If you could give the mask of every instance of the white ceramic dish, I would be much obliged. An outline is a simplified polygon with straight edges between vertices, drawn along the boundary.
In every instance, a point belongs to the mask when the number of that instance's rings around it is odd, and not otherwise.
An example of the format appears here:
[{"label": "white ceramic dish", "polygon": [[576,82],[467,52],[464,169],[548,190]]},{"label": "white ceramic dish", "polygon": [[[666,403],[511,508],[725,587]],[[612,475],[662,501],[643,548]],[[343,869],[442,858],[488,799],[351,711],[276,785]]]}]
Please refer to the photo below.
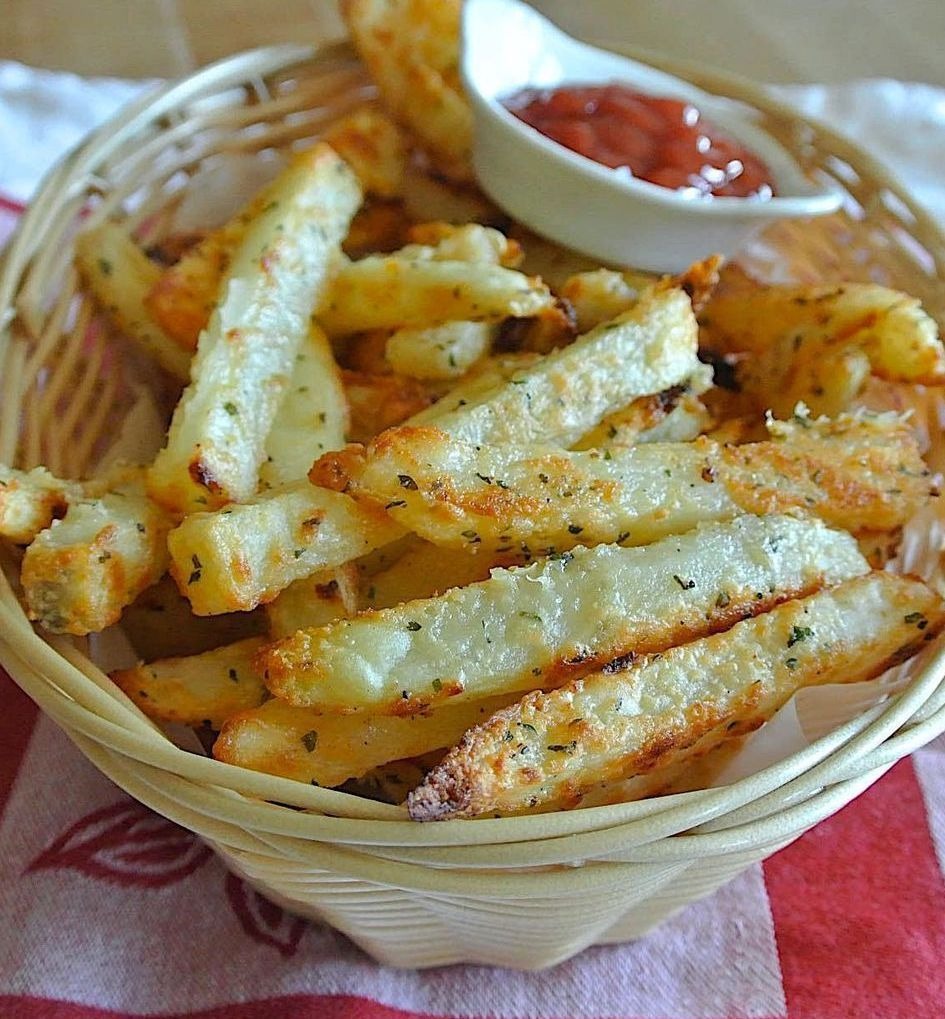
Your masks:
[{"label": "white ceramic dish", "polygon": [[[581,43],[567,35],[520,0],[466,0],[463,15],[462,79],[475,113],[474,163],[481,187],[501,206],[538,232],[600,260],[671,273],[710,253],[732,254],[758,229],[777,219],[818,216],[838,210],[843,197],[828,185],[808,181],[788,152],[756,124],[751,107],[706,92],[682,80],[625,57]],[[599,84],[624,83],[644,93],[690,101],[715,124],[761,157],[772,171],[777,194],[773,199],[695,198],[617,172],[561,146],[517,118],[502,105],[503,99],[526,87],[550,88],[565,84]]]}]

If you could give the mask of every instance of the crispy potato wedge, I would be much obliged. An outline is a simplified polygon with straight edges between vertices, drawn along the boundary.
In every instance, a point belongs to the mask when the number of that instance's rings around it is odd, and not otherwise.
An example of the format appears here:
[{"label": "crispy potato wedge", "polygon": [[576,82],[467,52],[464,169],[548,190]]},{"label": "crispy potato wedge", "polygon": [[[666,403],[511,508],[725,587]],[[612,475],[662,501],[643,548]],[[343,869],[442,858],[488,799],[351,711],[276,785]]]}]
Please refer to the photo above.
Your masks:
[{"label": "crispy potato wedge", "polygon": [[317,312],[317,320],[330,336],[342,336],[373,329],[424,328],[455,320],[496,321],[508,316],[529,317],[554,304],[554,298],[542,282],[498,265],[428,257],[406,257],[397,252],[384,256],[369,256],[342,266],[334,277]]},{"label": "crispy potato wedge", "polygon": [[185,351],[192,353],[196,350],[200,334],[206,327],[220,296],[221,283],[231,263],[234,251],[242,242],[249,224],[265,204],[254,200],[230,221],[207,234],[155,279],[144,300],[145,307],[155,322]]},{"label": "crispy potato wedge", "polygon": [[802,686],[867,680],[909,657],[945,627],[945,607],[939,597],[918,581],[875,572],[804,599],[790,601],[762,615],[735,624],[730,630],[632,663],[623,671],[600,672],[547,694],[535,692],[467,734],[408,798],[409,815],[417,821],[468,817],[553,804],[562,809],[577,802],[584,791],[604,781],[616,781],[671,766],[677,756],[698,741],[721,743],[760,726]]},{"label": "crispy potato wedge", "polygon": [[416,410],[405,423],[413,425],[428,424],[462,407],[476,403],[513,378],[518,377],[519,373],[537,363],[539,355],[529,352],[517,352],[491,355],[472,366],[468,373],[449,388],[447,392],[426,407]]},{"label": "crispy potato wedge", "polygon": [[124,608],[160,579],[167,567],[166,535],[172,523],[161,509],[144,495],[141,484],[129,483],[98,498],[83,498],[71,502],[65,516],[38,534],[23,556],[21,579],[29,616],[53,632],[81,635],[100,631],[119,620]]},{"label": "crispy potato wedge", "polygon": [[834,286],[809,287],[738,287],[711,300],[700,317],[704,345],[721,353],[750,354],[739,366],[739,382],[766,407],[783,416],[790,413],[795,403],[802,399],[816,413],[835,413],[850,404],[862,388],[870,371],[886,380],[945,385],[945,353],[934,321],[922,311],[919,300],[875,284],[846,283]]},{"label": "crispy potato wedge", "polygon": [[262,637],[251,637],[233,644],[192,656],[167,658],[112,673],[111,678],[147,716],[157,721],[174,722],[196,727],[204,725],[217,731],[227,719],[237,714],[259,706],[267,697],[266,688],[252,666],[253,655],[266,643]]},{"label": "crispy potato wedge", "polygon": [[408,155],[407,141],[401,129],[378,107],[366,106],[355,110],[332,124],[321,137],[354,171],[366,193],[382,198],[396,198],[402,194]]},{"label": "crispy potato wedge", "polygon": [[412,225],[408,231],[409,246],[399,253],[400,257],[430,257],[442,260],[501,265],[510,268],[518,268],[524,259],[521,245],[497,229],[476,223],[454,224],[442,221],[429,221]]},{"label": "crispy potato wedge", "polygon": [[266,191],[269,201],[249,225],[223,284],[224,297],[201,336],[190,383],[175,411],[166,444],[149,472],[149,488],[154,498],[173,511],[185,513],[247,499],[256,491],[260,464],[265,460],[265,443],[300,347],[308,333],[310,312],[319,295],[328,268],[360,199],[360,188],[351,172],[328,146],[318,145],[298,155]]},{"label": "crispy potato wedge", "polygon": [[571,275],[559,289],[559,295],[568,301],[575,311],[578,328],[581,332],[586,332],[622,314],[631,308],[641,294],[633,277],[630,282],[622,272],[601,268]]},{"label": "crispy potato wedge", "polygon": [[76,240],[76,262],[84,281],[119,330],[150,356],[169,374],[182,381],[188,381],[191,356],[152,316],[147,307],[147,297],[162,275],[160,267],[150,260],[120,225],[106,220],[97,227],[79,234]]},{"label": "crispy potato wedge", "polygon": [[64,515],[70,501],[81,496],[81,486],[74,482],[58,479],[43,467],[37,467],[29,471],[23,471],[0,464],[0,536],[19,544],[26,544],[32,541],[39,532],[49,527],[53,520]]},{"label": "crispy potato wedge", "polygon": [[342,0],[341,9],[355,45],[380,92],[385,107],[419,139],[441,172],[456,180],[471,180],[472,113],[459,84],[458,67],[460,0]]},{"label": "crispy potato wedge", "polygon": [[386,359],[396,373],[420,379],[453,379],[463,377],[476,362],[489,353],[496,328],[491,323],[470,321],[451,321],[438,326],[396,330],[388,339],[386,345]]},{"label": "crispy potato wedge", "polygon": [[614,446],[626,446],[646,442],[682,442],[694,439],[712,426],[714,420],[699,397],[711,386],[712,373],[708,366],[702,366],[691,378],[676,386],[672,386],[660,393],[638,398],[626,407],[607,416],[572,447],[579,450],[610,448]]},{"label": "crispy potato wedge", "polygon": [[603,544],[513,570],[495,570],[489,579],[441,596],[359,616],[340,624],[304,630],[261,651],[256,663],[272,693],[290,703],[336,714],[359,709],[376,714],[417,712],[447,700],[478,699],[505,693],[558,686],[574,677],[643,653],[652,653],[726,628],[734,622],[784,601],[869,571],[851,536],[829,530],[818,521],[776,516],[761,518],[746,516],[725,524],[709,524],[638,549]]},{"label": "crispy potato wedge", "polygon": [[450,412],[433,412],[437,427],[461,440],[477,443],[557,443],[568,445],[577,441],[602,419],[641,396],[657,393],[683,382],[700,369],[696,354],[696,324],[688,297],[680,290],[664,286],[649,289],[630,311],[578,338],[573,344],[539,359],[507,380]]},{"label": "crispy potato wedge", "polygon": [[309,709],[293,707],[277,699],[269,700],[259,707],[231,718],[225,723],[213,748],[214,757],[231,764],[316,785],[331,787],[364,775],[372,769],[389,761],[416,756],[451,745],[471,726],[486,719],[501,705],[508,705],[510,698],[504,697],[477,704],[470,702],[446,706],[427,715],[404,717],[358,715],[340,716],[320,715]]},{"label": "crispy potato wedge", "polygon": [[293,582],[338,565],[396,539],[404,530],[382,513],[357,504],[350,498],[300,482],[257,498],[245,504],[234,504],[216,512],[192,514],[166,536],[171,558],[171,575],[198,616],[249,610],[270,601]]},{"label": "crispy potato wedge", "polygon": [[340,372],[326,335],[311,322],[308,331],[296,355],[289,385],[282,398],[265,443],[267,456],[259,471],[260,480],[264,486],[274,487],[305,478],[313,461],[324,452],[341,448],[344,444],[349,422],[348,404]]},{"label": "crispy potato wedge", "polygon": [[370,577],[364,592],[364,608],[384,609],[419,599],[431,598],[453,588],[462,587],[488,578],[491,568],[513,564],[516,558],[505,555],[490,557],[457,550],[445,554],[443,549],[412,536],[413,540],[409,548],[387,567]]},{"label": "crispy potato wedge", "polygon": [[275,640],[293,635],[299,630],[327,625],[337,620],[353,616],[358,612],[359,589],[359,573],[354,563],[347,563],[333,570],[322,571],[294,582],[264,607],[271,637]]},{"label": "crispy potato wedge", "polygon": [[615,543],[637,545],[689,529],[699,522],[728,519],[746,512],[761,515],[800,509],[850,531],[895,529],[930,498],[930,478],[910,428],[896,415],[864,415],[814,422],[800,416],[795,423],[772,422],[769,441],[724,447],[703,437],[691,443],[657,443],[573,453],[525,446],[488,446],[456,441],[435,428],[400,427],[386,431],[366,448],[355,446],[319,459],[310,473],[313,482],[350,493],[359,500],[384,509],[401,524],[436,545],[487,551],[507,549],[538,555],[561,552],[578,544]]}]

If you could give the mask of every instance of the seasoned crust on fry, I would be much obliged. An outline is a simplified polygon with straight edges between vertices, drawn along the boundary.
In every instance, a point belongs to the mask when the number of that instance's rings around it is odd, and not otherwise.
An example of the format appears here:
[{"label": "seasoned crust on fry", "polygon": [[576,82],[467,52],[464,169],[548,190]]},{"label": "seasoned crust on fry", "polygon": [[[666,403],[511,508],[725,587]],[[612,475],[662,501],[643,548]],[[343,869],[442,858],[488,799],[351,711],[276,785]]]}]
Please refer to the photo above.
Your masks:
[{"label": "seasoned crust on fry", "polygon": [[551,803],[563,808],[578,802],[583,791],[603,781],[619,780],[671,765],[678,755],[700,741],[721,743],[761,725],[801,686],[866,680],[907,659],[945,627],[945,603],[921,582],[884,573],[873,573],[734,625],[730,630],[634,663],[622,671],[601,672],[549,693],[534,692],[470,732],[408,799],[409,813],[416,820],[472,817],[495,811],[514,811]]},{"label": "seasoned crust on fry", "polygon": [[360,710],[387,714],[423,711],[444,701],[481,698],[500,692],[549,689],[620,659],[655,652],[721,630],[784,601],[866,572],[867,567],[852,538],[810,519],[744,516],[728,523],[706,525],[638,549],[601,545],[518,568],[493,570],[489,578],[445,593],[319,628],[308,627],[259,652],[258,666],[272,692],[287,701],[332,712]]},{"label": "seasoned crust on fry", "polygon": [[486,551],[509,547],[534,555],[561,552],[576,545],[603,542],[640,544],[689,529],[700,521],[729,519],[744,512],[761,514],[800,510],[849,530],[890,530],[902,525],[929,497],[932,486],[912,433],[903,421],[891,415],[859,416],[816,422],[800,417],[796,423],[771,422],[772,439],[742,446],[721,446],[703,437],[691,443],[654,443],[601,451],[569,452],[530,446],[488,446],[456,441],[435,428],[396,427],[377,437],[366,449],[353,446],[320,459],[309,474],[314,483],[340,489],[389,513],[395,520],[437,545]]}]

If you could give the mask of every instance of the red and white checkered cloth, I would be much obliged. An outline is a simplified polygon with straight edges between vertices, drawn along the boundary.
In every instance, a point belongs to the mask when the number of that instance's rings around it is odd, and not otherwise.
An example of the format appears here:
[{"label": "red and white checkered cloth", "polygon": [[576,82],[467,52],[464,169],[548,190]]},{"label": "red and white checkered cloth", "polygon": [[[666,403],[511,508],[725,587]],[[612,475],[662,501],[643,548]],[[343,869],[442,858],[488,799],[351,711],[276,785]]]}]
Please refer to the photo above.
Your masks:
[{"label": "red and white checkered cloth", "polygon": [[[196,838],[130,800],[92,767],[6,676],[0,674],[0,989],[0,1019],[100,1019],[129,1016],[198,1016],[210,1019],[405,1019],[409,1017],[494,1017],[498,1019],[775,1019],[921,1019],[945,1014],[945,737],[901,763],[861,798],[787,849],[633,944],[592,949],[544,974],[525,974],[479,967],[456,967],[417,973],[382,968],[334,931],[285,915],[227,872]],[[135,90],[132,85],[41,74],[0,62],[0,238],[9,231],[31,186],[50,159]],[[805,105],[854,129],[853,119],[868,109],[875,139],[915,138],[903,118],[926,127],[910,176],[928,204],[945,203],[945,193],[923,160],[945,150],[945,93],[928,87],[877,83],[794,93]]]}]

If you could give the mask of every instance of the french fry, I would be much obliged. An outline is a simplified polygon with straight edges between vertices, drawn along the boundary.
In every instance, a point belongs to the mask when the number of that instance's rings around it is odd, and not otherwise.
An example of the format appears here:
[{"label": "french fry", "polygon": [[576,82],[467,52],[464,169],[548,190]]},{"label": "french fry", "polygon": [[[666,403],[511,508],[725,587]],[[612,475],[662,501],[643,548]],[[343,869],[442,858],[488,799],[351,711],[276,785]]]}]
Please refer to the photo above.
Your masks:
[{"label": "french fry", "polygon": [[474,699],[561,685],[571,678],[645,654],[705,636],[784,601],[866,572],[868,567],[851,536],[829,530],[818,521],[774,516],[738,518],[730,523],[705,525],[641,548],[601,545],[516,569],[492,571],[491,579],[433,598],[363,615],[342,624],[304,630],[261,651],[256,662],[271,692],[290,703],[336,714],[360,709],[375,714],[411,714],[447,700]]},{"label": "french fry", "polygon": [[[430,249],[428,256],[442,260],[456,260],[474,263],[501,265],[510,268],[519,268],[523,259],[523,252],[520,244],[496,229],[476,223],[454,224],[441,221],[430,221],[412,225],[408,231],[408,238],[413,246]],[[420,254],[415,247],[408,247],[400,253],[400,257],[415,257]]]},{"label": "french fry", "polygon": [[504,697],[478,703],[467,702],[446,706],[427,715],[404,717],[358,715],[340,716],[320,715],[309,709],[293,707],[277,699],[270,700],[258,707],[227,720],[213,748],[214,757],[231,764],[330,788],[364,775],[377,766],[395,760],[416,756],[451,745],[471,726],[486,719],[501,705],[508,705],[510,698]]},{"label": "french fry", "polygon": [[155,278],[143,302],[151,317],[177,345],[190,354],[196,350],[200,334],[206,327],[219,298],[221,283],[232,260],[233,252],[243,240],[250,222],[263,206],[254,201],[231,220],[209,233],[196,244],[181,255],[180,259]]},{"label": "french fry", "polygon": [[642,442],[682,442],[694,439],[712,426],[714,420],[699,397],[711,384],[711,369],[703,365],[691,378],[658,394],[638,398],[624,408],[609,415],[576,443],[574,448],[580,450],[632,445]]},{"label": "french fry", "polygon": [[252,637],[233,644],[192,656],[167,658],[112,673],[110,677],[147,716],[157,721],[174,722],[196,727],[203,725],[218,730],[229,717],[259,706],[267,698],[266,688],[253,668],[252,659],[265,642],[263,638]]},{"label": "french fry", "polygon": [[358,570],[354,563],[348,563],[335,569],[317,573],[294,582],[264,607],[271,637],[277,639],[288,637],[305,628],[319,627],[356,614],[358,610],[359,582]]},{"label": "french fry", "polygon": [[446,555],[443,549],[414,537],[411,546],[385,569],[372,576],[365,587],[365,608],[385,609],[411,601],[433,597],[453,588],[461,587],[487,579],[492,568],[510,564],[516,560],[514,556],[489,557],[456,550]]},{"label": "french fry", "polygon": [[563,808],[574,805],[584,791],[604,781],[617,781],[672,766],[676,757],[698,741],[721,743],[760,726],[802,686],[868,680],[908,658],[945,626],[945,606],[934,593],[917,581],[876,572],[736,624],[730,630],[635,662],[623,671],[597,673],[547,694],[536,692],[468,733],[408,798],[408,810],[414,820],[433,820],[522,810],[545,804]]},{"label": "french fry", "polygon": [[443,173],[456,180],[471,180],[472,113],[459,84],[458,68],[460,0],[342,0],[341,10],[361,59],[365,62],[388,110],[420,140]]},{"label": "french fry", "polygon": [[270,601],[293,582],[342,564],[398,538],[404,530],[385,515],[353,502],[350,498],[300,482],[241,504],[234,504],[217,512],[192,514],[166,536],[171,558],[171,575],[198,616],[249,610]]},{"label": "french fry", "polygon": [[499,265],[423,257],[409,258],[396,253],[384,256],[370,256],[342,266],[333,278],[317,313],[317,321],[332,336],[342,336],[368,330],[410,327],[424,328],[455,320],[496,321],[508,316],[529,317],[554,304],[554,299],[545,284]]},{"label": "french fry", "polygon": [[256,490],[259,467],[265,458],[265,442],[297,354],[308,329],[311,306],[317,299],[328,267],[361,197],[357,180],[328,146],[318,145],[297,157],[266,192],[270,200],[246,231],[223,284],[224,296],[201,337],[190,383],[175,411],[166,446],[159,454],[149,473],[149,491],[166,507],[182,514],[249,498]]},{"label": "french fry", "polygon": [[38,534],[23,556],[21,579],[29,615],[53,632],[81,635],[100,631],[119,620],[122,612],[141,592],[158,581],[167,568],[166,536],[171,523],[164,513],[143,494],[141,486],[130,483],[99,498],[83,498],[71,502],[65,516]]},{"label": "french fry", "polygon": [[[475,364],[463,378],[459,380],[439,399],[413,412],[406,423],[413,425],[429,424],[462,407],[475,404],[526,369],[534,365],[539,359],[538,355],[530,352],[517,352],[492,355]],[[353,441],[359,441],[356,437],[352,436]]]},{"label": "french fry", "polygon": [[387,339],[385,357],[395,372],[418,379],[451,379],[461,377],[490,350],[495,330],[490,323],[469,321],[451,321],[438,326],[397,330]]},{"label": "french fry", "polygon": [[81,487],[77,483],[58,479],[43,467],[37,467],[29,471],[23,471],[0,464],[0,536],[19,544],[26,544],[32,541],[39,532],[49,527],[53,520],[64,515],[70,501],[81,496]]},{"label": "french fry", "polygon": [[402,375],[369,373],[343,370],[341,375],[350,411],[349,435],[352,441],[366,441],[381,432],[428,408],[435,400],[435,396],[417,380]]},{"label": "french fry", "polygon": [[365,192],[381,198],[397,198],[403,191],[403,183],[408,155],[406,138],[400,128],[382,111],[374,107],[365,106],[355,110],[332,124],[321,137],[350,167],[358,178]]},{"label": "french fry", "polygon": [[742,513],[766,514],[800,509],[853,532],[897,529],[928,500],[932,486],[908,424],[894,415],[863,415],[827,421],[772,422],[770,441],[725,447],[703,437],[691,443],[657,443],[573,453],[525,446],[488,446],[456,441],[435,428],[400,427],[386,431],[365,449],[357,446],[321,458],[309,474],[315,483],[342,490],[371,505],[382,506],[395,520],[427,540],[444,547],[518,551],[538,555],[561,552],[576,545],[612,542],[635,545],[689,529],[699,522],[726,520]]},{"label": "french fry", "polygon": [[649,289],[630,311],[580,337],[573,343],[538,360],[508,380],[450,412],[435,414],[436,427],[464,441],[476,443],[553,443],[570,446],[605,417],[641,396],[657,393],[682,382],[700,368],[696,355],[696,324],[688,297],[680,290],[667,286]]},{"label": "french fry", "polygon": [[571,275],[560,288],[559,294],[569,302],[576,312],[578,329],[583,333],[622,314],[631,308],[640,295],[639,289],[620,272],[601,268]]},{"label": "french fry", "polygon": [[312,322],[296,356],[290,382],[279,406],[266,441],[266,459],[260,467],[260,482],[272,487],[304,479],[313,460],[323,453],[343,446],[348,426],[348,407],[340,372],[326,336]]},{"label": "french fry", "polygon": [[740,286],[711,300],[701,315],[703,343],[717,352],[748,354],[738,369],[739,381],[763,406],[781,415],[789,414],[795,403],[802,399],[816,413],[838,413],[858,395],[871,371],[885,380],[940,385],[945,384],[945,355],[934,320],[924,313],[917,299],[875,284],[847,283],[835,286],[811,287],[762,287]]},{"label": "french fry", "polygon": [[181,381],[188,381],[191,356],[149,313],[146,301],[149,293],[161,278],[161,271],[117,223],[105,221],[96,228],[80,233],[76,240],[76,262],[84,281],[120,331],[149,355],[169,374]]}]

